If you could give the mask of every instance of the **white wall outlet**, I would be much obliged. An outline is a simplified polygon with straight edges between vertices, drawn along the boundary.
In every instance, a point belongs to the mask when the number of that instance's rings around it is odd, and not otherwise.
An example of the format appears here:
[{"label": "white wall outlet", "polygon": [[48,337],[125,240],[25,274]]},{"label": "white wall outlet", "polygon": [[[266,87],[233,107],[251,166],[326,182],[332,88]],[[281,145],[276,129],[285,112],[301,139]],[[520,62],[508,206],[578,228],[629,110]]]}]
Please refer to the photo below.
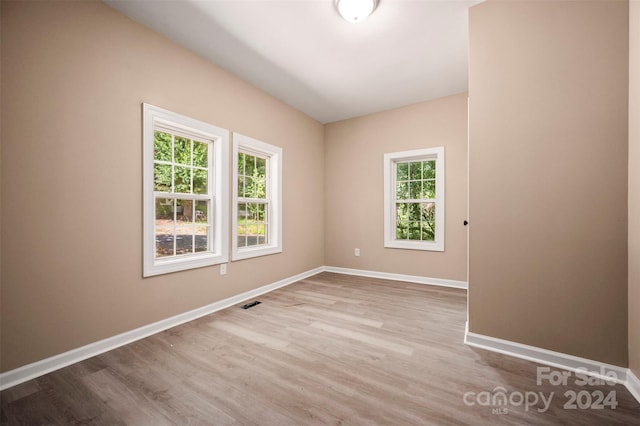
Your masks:
[{"label": "white wall outlet", "polygon": [[359,257],[360,255],[360,250],[359,248],[355,248],[354,253],[356,257]]},{"label": "white wall outlet", "polygon": [[220,275],[226,275],[227,271],[227,264],[225,263],[221,264],[220,265]]}]

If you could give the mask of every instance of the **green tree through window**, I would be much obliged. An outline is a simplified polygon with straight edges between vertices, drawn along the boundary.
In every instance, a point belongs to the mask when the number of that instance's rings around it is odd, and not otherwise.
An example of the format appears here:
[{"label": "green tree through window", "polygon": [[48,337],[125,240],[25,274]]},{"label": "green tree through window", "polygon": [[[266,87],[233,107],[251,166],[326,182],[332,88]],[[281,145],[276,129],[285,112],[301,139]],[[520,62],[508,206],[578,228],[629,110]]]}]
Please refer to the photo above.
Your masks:
[{"label": "green tree through window", "polygon": [[435,241],[435,219],[436,175],[435,160],[428,160],[424,161],[396,162],[396,239],[404,240]]},{"label": "green tree through window", "polygon": [[268,159],[245,152],[238,152],[238,168],[237,172],[238,180],[238,219],[237,233],[238,239],[238,247],[258,246],[268,243],[269,201],[267,191],[267,175]]},{"label": "green tree through window", "polygon": [[384,154],[384,247],[404,249],[434,251],[444,251],[445,184],[444,180],[445,174],[444,147],[431,147]]},{"label": "green tree through window", "polygon": [[197,196],[207,196],[209,191],[208,178],[208,143],[162,131],[154,131],[154,191],[156,195],[156,258],[202,252],[207,251],[209,244],[209,222],[208,218],[209,202]]}]

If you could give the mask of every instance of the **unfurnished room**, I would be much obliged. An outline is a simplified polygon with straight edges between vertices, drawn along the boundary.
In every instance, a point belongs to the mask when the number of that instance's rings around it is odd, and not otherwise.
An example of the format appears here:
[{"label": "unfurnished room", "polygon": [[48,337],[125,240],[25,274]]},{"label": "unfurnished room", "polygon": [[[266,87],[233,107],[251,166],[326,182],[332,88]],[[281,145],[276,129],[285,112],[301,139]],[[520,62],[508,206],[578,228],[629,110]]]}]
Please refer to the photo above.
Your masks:
[{"label": "unfurnished room", "polygon": [[0,0],[0,425],[640,425],[640,0]]}]

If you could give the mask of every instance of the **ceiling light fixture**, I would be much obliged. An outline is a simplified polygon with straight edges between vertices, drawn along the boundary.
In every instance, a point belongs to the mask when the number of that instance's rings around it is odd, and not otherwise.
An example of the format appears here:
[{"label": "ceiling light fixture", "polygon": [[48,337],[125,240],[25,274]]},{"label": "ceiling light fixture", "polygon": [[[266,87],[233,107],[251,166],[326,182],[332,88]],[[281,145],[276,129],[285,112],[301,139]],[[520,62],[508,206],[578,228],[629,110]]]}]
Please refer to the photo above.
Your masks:
[{"label": "ceiling light fixture", "polygon": [[335,0],[335,6],[342,17],[347,21],[351,23],[357,23],[366,19],[375,9],[378,3],[378,0]]}]

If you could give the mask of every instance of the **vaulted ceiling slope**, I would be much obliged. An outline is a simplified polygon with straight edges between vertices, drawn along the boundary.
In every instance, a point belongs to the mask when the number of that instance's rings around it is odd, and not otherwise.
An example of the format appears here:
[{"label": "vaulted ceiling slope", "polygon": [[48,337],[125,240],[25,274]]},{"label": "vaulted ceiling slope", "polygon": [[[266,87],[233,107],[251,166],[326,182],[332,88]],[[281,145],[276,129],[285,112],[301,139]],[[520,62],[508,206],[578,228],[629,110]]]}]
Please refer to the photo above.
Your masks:
[{"label": "vaulted ceiling slope", "polygon": [[336,121],[433,99],[467,90],[468,9],[479,0],[381,0],[373,14],[363,22],[351,24],[343,20],[335,9],[333,0],[219,0],[213,1],[185,0],[152,1],[144,0],[104,0],[107,4],[250,83],[323,123]]}]

